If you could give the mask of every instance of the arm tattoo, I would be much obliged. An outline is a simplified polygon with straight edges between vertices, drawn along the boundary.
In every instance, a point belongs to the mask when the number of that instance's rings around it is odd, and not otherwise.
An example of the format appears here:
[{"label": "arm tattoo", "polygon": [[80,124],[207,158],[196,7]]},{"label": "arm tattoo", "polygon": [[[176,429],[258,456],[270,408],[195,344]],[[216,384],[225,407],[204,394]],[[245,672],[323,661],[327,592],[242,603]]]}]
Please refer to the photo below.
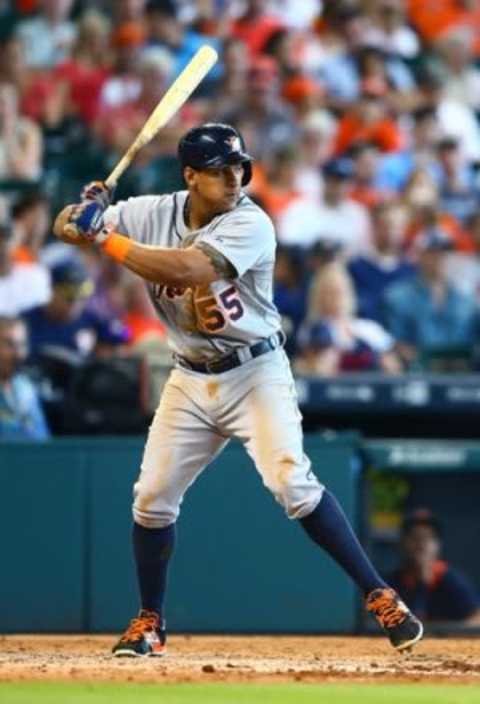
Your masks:
[{"label": "arm tattoo", "polygon": [[237,272],[235,268],[226,257],[208,244],[204,242],[200,242],[194,245],[203,252],[209,259],[216,273],[220,275],[222,278],[229,279],[233,279],[237,277]]}]

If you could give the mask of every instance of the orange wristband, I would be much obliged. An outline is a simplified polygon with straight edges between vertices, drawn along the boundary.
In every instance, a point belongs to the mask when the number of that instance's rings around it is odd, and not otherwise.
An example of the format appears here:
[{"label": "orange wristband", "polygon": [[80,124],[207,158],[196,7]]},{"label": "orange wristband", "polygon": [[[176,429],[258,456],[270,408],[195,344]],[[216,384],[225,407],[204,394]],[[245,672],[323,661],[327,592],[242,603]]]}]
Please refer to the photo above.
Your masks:
[{"label": "orange wristband", "polygon": [[102,243],[101,248],[106,254],[119,263],[123,264],[132,245],[131,241],[128,237],[112,232],[104,242]]}]

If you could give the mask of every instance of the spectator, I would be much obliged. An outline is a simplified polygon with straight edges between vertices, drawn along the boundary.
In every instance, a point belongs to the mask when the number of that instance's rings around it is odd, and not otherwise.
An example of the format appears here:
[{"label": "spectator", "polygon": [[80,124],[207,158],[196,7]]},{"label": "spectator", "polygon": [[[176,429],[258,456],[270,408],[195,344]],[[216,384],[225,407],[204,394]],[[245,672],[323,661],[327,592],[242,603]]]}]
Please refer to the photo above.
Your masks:
[{"label": "spectator", "polygon": [[452,240],[452,245],[456,250],[468,253],[473,251],[472,241],[467,231],[462,228],[456,218],[440,209],[438,189],[433,175],[427,169],[419,169],[414,171],[405,189],[402,200],[409,211],[409,222],[407,230],[406,242],[407,248],[413,246],[417,237],[426,230],[438,228],[445,232]]},{"label": "spectator", "polygon": [[295,112],[297,120],[300,121],[307,117],[312,111],[321,108],[325,94],[322,86],[311,78],[302,73],[298,73],[291,76],[284,81],[282,92],[283,99],[292,107]]},{"label": "spectator", "polygon": [[[110,154],[115,160],[126,151],[166,91],[171,80],[172,58],[166,50],[160,47],[151,47],[143,52],[137,64],[137,70],[140,80],[140,93],[136,99],[106,111],[97,122],[97,132]],[[178,141],[179,125],[193,124],[201,121],[201,110],[198,106],[198,101],[189,100],[177,113],[162,130],[158,138],[153,140],[141,150],[117,189],[117,198],[124,198],[150,191],[164,193],[181,186],[181,178],[176,157],[176,146]]]},{"label": "spectator", "polygon": [[72,51],[72,56],[58,65],[54,73],[55,79],[67,81],[70,87],[70,96],[73,107],[83,121],[90,124],[96,118],[99,108],[102,88],[110,73],[109,65],[110,55],[108,43],[110,27],[106,18],[98,12],[91,10],[83,15],[78,24],[78,36]]},{"label": "spectator", "polygon": [[229,37],[224,41],[223,48],[223,72],[217,85],[217,90],[218,96],[215,102],[215,109],[211,116],[213,122],[217,115],[228,113],[237,108],[246,98],[248,91],[248,78],[249,60],[246,46],[241,40]]},{"label": "spectator", "polygon": [[46,422],[35,388],[29,378],[17,370],[26,357],[27,353],[27,334],[24,322],[19,318],[0,317],[0,441],[13,440],[46,440],[49,436],[49,432]]},{"label": "spectator", "polygon": [[[323,203],[319,204],[300,193],[297,187],[297,176],[301,174],[298,152],[290,149],[288,160],[282,164],[272,161],[272,169],[267,172],[267,185],[259,193],[266,208],[275,220],[279,242],[287,246],[297,246],[308,248],[320,240],[334,240],[339,243],[347,257],[368,249],[369,237],[369,220],[368,211],[361,205],[347,197],[352,169],[351,161],[347,159],[332,160],[323,167],[324,180]],[[270,205],[276,206],[269,210]]]},{"label": "spectator", "polygon": [[441,37],[435,45],[442,61],[440,69],[443,75],[443,92],[446,99],[465,104],[475,111],[480,110],[480,71],[474,66],[473,44],[474,36],[472,30],[466,27],[457,27]]},{"label": "spectator", "polygon": [[298,132],[293,111],[283,103],[280,97],[280,81],[277,67],[275,61],[269,57],[259,57],[251,64],[248,75],[248,91],[246,97],[232,110],[224,114],[220,114],[216,117],[229,124],[234,124],[238,126],[242,133],[251,153],[257,158],[261,160],[278,148],[296,141]]},{"label": "spectator", "polygon": [[18,262],[34,262],[39,261],[41,249],[43,245],[51,223],[50,216],[49,202],[46,196],[39,191],[32,191],[22,194],[12,207],[12,220],[13,238],[15,249],[13,253],[14,260]]},{"label": "spectator", "polygon": [[[139,81],[139,93],[134,100],[125,101],[121,105],[104,110],[102,115],[97,122],[97,132],[104,143],[117,154],[123,154],[140,130],[148,117],[159,102],[160,97],[166,92],[172,72],[172,61],[168,52],[160,48],[153,48],[143,54],[137,64],[137,73]],[[139,154],[139,158],[145,162],[155,148],[159,142],[152,144]]]},{"label": "spectator", "polygon": [[445,87],[443,78],[438,72],[426,67],[420,72],[419,81],[424,104],[434,109],[442,136],[454,137],[458,139],[463,153],[469,160],[476,161],[480,152],[480,130],[475,113],[470,106],[457,100],[450,99],[445,93]]},{"label": "spectator", "polygon": [[14,241],[12,227],[2,200],[0,206],[3,210],[0,220],[0,315],[14,317],[35,306],[42,305],[48,302],[51,295],[50,280],[48,272],[43,266],[36,262],[24,263],[15,263],[13,256]]},{"label": "spectator", "polygon": [[453,247],[452,239],[439,229],[426,230],[417,238],[416,245],[418,256],[418,273],[414,278],[394,284],[385,291],[384,302],[384,313],[387,328],[399,343],[405,360],[412,361],[423,353],[429,354],[462,348],[471,349],[476,342],[477,326],[477,314],[474,300],[464,295],[455,287],[449,284],[446,273],[447,254]]},{"label": "spectator", "polygon": [[427,509],[417,509],[405,517],[401,533],[400,546],[402,554],[402,561],[399,567],[387,580],[414,613],[424,621],[457,621],[467,624],[478,625],[480,621],[480,602],[478,594],[473,586],[462,574],[441,558],[442,548],[442,529],[436,517]]},{"label": "spectator", "polygon": [[348,269],[354,283],[358,302],[358,312],[360,316],[382,323],[382,302],[386,288],[394,283],[409,279],[414,275],[415,269],[412,263],[403,253],[407,220],[407,212],[399,203],[391,202],[377,205],[372,212],[372,249],[365,254],[351,260]]},{"label": "spectator", "polygon": [[[454,29],[468,27],[477,33],[480,19],[480,9],[477,3],[469,0],[436,0],[432,2],[425,2],[425,0],[408,0],[408,11],[411,21],[427,45],[432,45],[437,40]],[[477,57],[480,53],[480,40],[477,35],[473,46]]]},{"label": "spectator", "polygon": [[274,274],[274,301],[282,318],[282,326],[287,336],[286,348],[287,354],[293,354],[295,347],[295,341],[299,327],[305,316],[307,293],[303,258],[298,250],[279,246],[277,250]]},{"label": "spectator", "polygon": [[[260,166],[255,168],[251,189],[254,196],[260,199],[265,209],[274,221],[278,222],[289,207],[292,202],[298,201],[301,197],[295,184],[300,162],[297,150],[291,144],[274,151],[269,158],[264,160],[264,167]],[[298,225],[294,233],[285,233],[279,230],[278,235],[280,241],[286,240],[294,244],[302,244],[300,229]]]},{"label": "spectator", "polygon": [[116,0],[112,4],[111,0],[106,0],[112,9],[114,14],[113,19],[116,27],[129,22],[141,23],[143,21],[146,3],[146,0]]},{"label": "spectator", "polygon": [[333,236],[318,240],[313,246],[309,248],[305,258],[306,274],[309,281],[325,266],[334,262],[344,265],[344,254],[341,242]]},{"label": "spectator", "polygon": [[370,142],[358,142],[350,151],[350,155],[352,159],[352,186],[349,192],[349,197],[363,205],[369,209],[371,209],[383,201],[390,195],[388,191],[381,188],[377,180],[377,176],[381,157],[377,145]]},{"label": "spectator", "polygon": [[0,180],[15,179],[29,181],[34,181],[39,178],[41,171],[42,143],[41,133],[36,124],[26,117],[20,116],[18,112],[18,97],[14,86],[4,83],[0,83]]},{"label": "spectator", "polygon": [[[176,4],[173,0],[148,0],[145,11],[145,16],[148,45],[160,47],[169,51],[174,61],[174,76],[181,72],[189,62],[199,48],[204,44],[210,44],[216,47],[218,42],[213,38],[203,35],[181,22]],[[211,74],[206,78],[207,84],[218,74],[219,68],[214,68]]]},{"label": "spectator", "polygon": [[420,42],[415,32],[408,24],[405,9],[405,4],[403,0],[381,0],[374,5],[374,22],[367,30],[365,40],[367,44],[377,46],[385,51],[394,53],[405,60],[412,60],[416,58],[420,49]]},{"label": "spectator", "polygon": [[345,5],[341,7],[340,3],[336,12],[335,27],[343,45],[342,49],[336,52],[324,62],[321,72],[320,77],[326,85],[332,106],[338,108],[344,108],[357,100],[361,94],[362,72],[361,62],[365,60],[365,53],[375,54],[376,58],[384,64],[383,73],[387,83],[396,91],[408,93],[415,89],[415,84],[412,75],[404,62],[391,52],[387,54],[374,47],[366,47],[367,35],[366,15],[360,7],[353,5]]},{"label": "spectator", "polygon": [[232,22],[230,29],[231,35],[242,40],[248,48],[252,60],[263,51],[268,41],[276,31],[282,28],[282,23],[278,18],[268,12],[266,0],[247,0],[245,12],[238,18]]},{"label": "spectator", "polygon": [[323,179],[322,168],[332,156],[333,136],[335,129],[335,118],[326,110],[319,109],[310,112],[300,124],[299,150],[301,162],[299,172],[296,178],[296,186],[300,193],[315,202],[323,200]]},{"label": "spectator", "polygon": [[425,169],[431,174],[436,166],[436,147],[440,134],[440,127],[434,107],[430,106],[422,106],[413,111],[411,115],[412,123],[407,143],[401,151],[384,154],[379,164],[377,175],[377,182],[380,188],[397,192],[401,192],[406,186],[411,176],[416,169]]},{"label": "spectator", "polygon": [[365,46],[356,52],[356,58],[359,76],[359,92],[358,99],[367,87],[382,95],[389,107],[394,111],[399,113],[408,111],[418,106],[418,102],[420,98],[413,76],[402,61],[394,54],[390,48],[384,51],[374,46]]},{"label": "spectator", "polygon": [[113,68],[110,76],[105,82],[101,91],[99,108],[101,113],[103,109],[116,108],[130,101],[137,99],[141,89],[140,80],[135,67],[140,55],[140,51],[144,44],[145,37],[141,25],[131,22],[126,23],[115,29],[111,37],[111,42],[114,52]]},{"label": "spectator", "polygon": [[69,54],[76,35],[76,27],[69,19],[73,0],[41,0],[39,4],[41,11],[39,15],[22,21],[18,24],[17,32],[24,46],[27,66],[38,69],[51,69],[65,59]]},{"label": "spectator", "polygon": [[359,142],[370,142],[376,145],[380,151],[386,153],[399,151],[404,147],[405,141],[401,131],[395,121],[388,114],[386,102],[382,96],[383,88],[370,85],[365,85],[359,98],[353,105],[352,110],[345,114],[339,122],[335,142],[335,151],[336,155],[342,155],[355,144]]},{"label": "spectator", "polygon": [[457,139],[448,137],[441,140],[438,145],[438,166],[435,173],[441,208],[453,217],[462,225],[471,217],[478,207],[478,191],[475,171],[465,158],[464,154],[461,152],[459,143]]},{"label": "spectator", "polygon": [[161,341],[163,347],[166,343],[166,328],[160,321],[157,316],[148,295],[147,290],[142,280],[136,276],[131,276],[123,287],[124,307],[124,312],[121,316],[122,321],[129,331],[129,345],[136,345],[147,340],[156,340]]},{"label": "spectator", "polygon": [[464,293],[477,301],[477,305],[480,304],[480,212],[477,210],[471,217],[466,224],[466,228],[473,244],[474,250],[473,252],[452,251],[448,256],[447,265],[447,276],[451,285],[456,286]]},{"label": "spectator", "polygon": [[261,53],[274,59],[278,67],[280,75],[283,81],[302,72],[302,67],[296,46],[296,39],[294,34],[286,28],[282,27],[272,32]]},{"label": "spectator", "polygon": [[128,331],[118,319],[104,319],[86,309],[87,302],[94,289],[84,266],[80,261],[71,260],[59,264],[52,269],[53,290],[51,300],[46,305],[29,310],[24,316],[28,326],[30,341],[30,356],[33,361],[52,348],[62,348],[85,358],[92,353],[111,353],[128,341]]},{"label": "spectator", "polygon": [[291,30],[302,32],[307,30],[318,17],[322,8],[322,3],[318,0],[302,0],[301,5],[295,0],[275,0],[269,6],[275,14],[275,16]]},{"label": "spectator", "polygon": [[324,180],[324,200],[317,210],[317,217],[314,240],[334,238],[340,242],[347,258],[360,254],[364,254],[369,250],[371,234],[370,229],[371,225],[368,211],[365,207],[351,199],[348,195],[351,185],[353,166],[351,160],[343,158],[329,161],[323,168]]},{"label": "spectator", "polygon": [[18,112],[36,122],[43,122],[48,111],[48,105],[55,94],[56,88],[49,72],[35,71],[29,68],[26,63],[24,45],[17,35],[11,34],[6,37],[4,41],[0,42],[0,83],[8,83],[15,87],[18,98]]},{"label": "spectator", "polygon": [[361,371],[382,371],[386,373],[397,373],[401,371],[401,366],[394,350],[395,343],[392,337],[376,322],[355,317],[356,302],[352,283],[345,269],[335,262],[322,268],[315,277],[311,286],[306,320],[299,333],[298,342],[300,353],[297,358],[295,368],[299,373],[328,376],[344,372]]}]

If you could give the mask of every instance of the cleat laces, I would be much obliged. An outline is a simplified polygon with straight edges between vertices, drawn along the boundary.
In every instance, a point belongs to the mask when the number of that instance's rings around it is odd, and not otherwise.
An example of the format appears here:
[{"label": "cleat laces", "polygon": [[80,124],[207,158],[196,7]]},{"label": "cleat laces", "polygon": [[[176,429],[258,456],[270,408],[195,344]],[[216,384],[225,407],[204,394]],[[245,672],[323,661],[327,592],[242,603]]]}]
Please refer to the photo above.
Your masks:
[{"label": "cleat laces", "polygon": [[402,623],[407,617],[408,611],[401,601],[397,598],[393,590],[382,590],[382,593],[368,603],[368,610],[373,612],[381,624],[387,628],[392,628]]},{"label": "cleat laces", "polygon": [[126,631],[119,641],[122,642],[136,642],[140,640],[144,637],[146,631],[155,631],[158,625],[158,616],[154,613],[147,613],[132,619]]}]

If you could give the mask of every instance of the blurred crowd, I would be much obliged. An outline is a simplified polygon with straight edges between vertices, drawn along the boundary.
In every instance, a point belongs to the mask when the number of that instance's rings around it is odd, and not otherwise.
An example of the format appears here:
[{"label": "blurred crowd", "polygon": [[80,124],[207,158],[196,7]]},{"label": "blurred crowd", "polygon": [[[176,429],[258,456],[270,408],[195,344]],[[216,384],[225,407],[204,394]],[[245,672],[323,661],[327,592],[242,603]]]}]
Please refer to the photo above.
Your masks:
[{"label": "blurred crowd", "polygon": [[[126,149],[165,90],[203,43],[211,43],[219,53],[219,63],[161,134],[143,150],[118,184],[116,199],[183,188],[176,156],[177,139],[191,126],[209,120],[230,122],[239,128],[256,163],[248,194],[272,216],[279,237],[274,292],[287,335],[287,349],[297,373],[324,376],[354,371],[379,371],[390,375],[410,370],[476,371],[480,291],[480,4],[479,0],[61,0],[0,0],[0,369],[8,348],[19,359],[50,370],[50,394],[55,397],[56,385],[65,387],[66,369],[92,359],[101,365],[141,354],[165,361],[165,330],[155,318],[141,282],[88,248],[80,251],[53,240],[52,219],[64,204],[77,201],[83,183],[106,176]],[[6,391],[1,391],[0,414],[15,402]],[[18,329],[25,328],[28,350]]]}]

